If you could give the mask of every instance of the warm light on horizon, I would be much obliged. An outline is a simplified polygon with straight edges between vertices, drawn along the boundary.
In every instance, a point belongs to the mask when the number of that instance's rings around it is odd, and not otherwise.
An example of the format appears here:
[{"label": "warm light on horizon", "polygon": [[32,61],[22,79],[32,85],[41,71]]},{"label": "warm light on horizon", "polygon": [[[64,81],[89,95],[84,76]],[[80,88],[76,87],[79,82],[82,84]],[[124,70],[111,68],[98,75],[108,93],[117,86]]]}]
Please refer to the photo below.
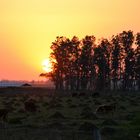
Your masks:
[{"label": "warm light on horizon", "polygon": [[48,57],[47,59],[43,60],[42,64],[43,68],[44,71],[48,73],[52,71],[52,65],[50,60],[49,59]]}]

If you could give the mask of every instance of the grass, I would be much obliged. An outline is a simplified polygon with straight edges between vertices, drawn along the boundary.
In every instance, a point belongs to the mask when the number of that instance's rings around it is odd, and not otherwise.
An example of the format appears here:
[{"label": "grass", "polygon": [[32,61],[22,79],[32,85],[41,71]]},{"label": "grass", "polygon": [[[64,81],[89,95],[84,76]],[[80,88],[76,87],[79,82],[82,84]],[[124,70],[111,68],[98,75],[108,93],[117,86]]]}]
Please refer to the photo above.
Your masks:
[{"label": "grass", "polygon": [[[115,93],[113,96],[107,95],[100,96],[95,98],[90,96],[86,97],[85,96],[79,97],[72,97],[68,95],[63,93],[63,95],[59,96],[52,96],[53,91],[45,89],[23,88],[17,88],[11,89],[4,89],[0,89],[0,104],[0,108],[10,107],[10,112],[8,117],[8,121],[7,123],[8,127],[7,131],[0,134],[3,139],[1,140],[9,140],[10,138],[2,134],[7,133],[12,133],[11,136],[19,135],[12,139],[18,140],[23,139],[26,137],[21,135],[27,135],[27,140],[30,136],[30,139],[42,139],[40,140],[46,139],[43,137],[47,137],[47,132],[51,127],[55,128],[55,125],[59,126],[64,129],[60,131],[70,131],[71,133],[75,132],[79,130],[80,126],[85,123],[93,124],[98,127],[101,131],[103,140],[125,140],[123,139],[132,140],[139,140],[140,126],[140,93],[135,94],[131,93],[123,95],[123,93],[119,94]],[[97,107],[101,104],[111,103],[112,102],[117,102],[117,108],[113,115],[111,113],[105,114],[98,114],[96,117],[94,113]],[[39,107],[38,112],[30,112],[24,111],[24,102],[30,98],[36,100],[36,103]],[[38,133],[31,132],[32,128],[37,128],[36,130]],[[18,129],[14,127],[21,126],[23,129]],[[25,128],[28,133],[29,134],[25,133]],[[40,132],[41,136],[38,135]],[[84,135],[82,139],[84,140]],[[12,126],[12,128],[8,128]],[[42,127],[43,129],[41,133]]]}]

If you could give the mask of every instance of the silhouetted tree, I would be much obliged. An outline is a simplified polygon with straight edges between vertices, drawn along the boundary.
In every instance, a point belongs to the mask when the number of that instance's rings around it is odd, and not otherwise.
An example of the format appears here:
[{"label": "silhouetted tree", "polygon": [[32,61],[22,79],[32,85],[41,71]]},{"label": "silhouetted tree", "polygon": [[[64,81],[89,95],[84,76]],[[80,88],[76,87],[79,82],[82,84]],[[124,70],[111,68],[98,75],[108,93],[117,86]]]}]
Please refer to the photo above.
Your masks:
[{"label": "silhouetted tree", "polygon": [[93,36],[86,36],[82,41],[82,46],[83,44],[82,48],[80,60],[80,61],[81,77],[80,75],[81,79],[81,88],[83,89],[87,89],[88,84],[92,84],[90,83],[89,83],[93,77],[94,75],[94,67],[92,59],[93,55],[93,48],[95,45],[95,37]]},{"label": "silhouetted tree", "polygon": [[97,77],[96,81],[97,85],[96,86],[97,90],[104,90],[106,87],[106,89],[110,88],[110,56],[111,58],[110,53],[110,44],[108,40],[106,39],[102,39],[100,44],[99,44],[97,48],[94,49],[94,58],[97,75]]},{"label": "silhouetted tree", "polygon": [[113,89],[115,90],[119,88],[118,85],[118,83],[120,79],[121,69],[121,50],[120,39],[119,35],[115,35],[117,36],[113,36],[111,41],[112,43],[112,49],[111,64],[111,74],[112,72],[111,76],[113,84]]},{"label": "silhouetted tree", "polygon": [[51,47],[52,51],[51,56],[52,59],[55,59],[55,61],[53,65],[54,66],[53,73],[53,79],[57,90],[58,89],[64,89],[64,84],[65,74],[68,66],[67,63],[67,47],[70,41],[68,41],[70,40],[64,37],[57,37],[55,42],[53,42]]},{"label": "silhouetted tree", "polygon": [[130,86],[131,84],[132,86],[133,75],[134,67],[133,62],[134,64],[134,55],[132,45],[134,41],[134,36],[132,31],[124,31],[120,34],[122,46],[123,48],[122,52],[123,56],[123,61],[122,59],[123,64],[122,66],[124,70],[123,71],[123,90],[125,90],[129,88]]},{"label": "silhouetted tree", "polygon": [[136,75],[136,79],[138,88],[140,91],[140,33],[137,33],[136,38],[136,43],[137,47],[135,51],[136,61],[136,65],[135,69]]},{"label": "silhouetted tree", "polygon": [[133,48],[134,36],[132,31],[124,31],[116,36],[112,36],[111,41],[105,39],[101,39],[98,45],[95,42],[96,38],[93,36],[86,36],[81,41],[75,36],[71,39],[64,37],[57,37],[55,41],[52,43],[51,47],[52,51],[50,56],[52,60],[53,68],[51,72],[44,74],[40,74],[40,76],[50,77],[54,83],[57,90],[65,90],[63,89],[70,90],[110,90],[113,82],[113,90],[119,89],[128,90],[135,88],[135,82],[140,90],[140,33],[137,33],[135,42],[137,46],[136,49]]},{"label": "silhouetted tree", "polygon": [[78,75],[79,77],[78,71],[79,73],[79,66],[78,68],[79,64],[78,61],[80,54],[80,46],[79,48],[80,43],[79,39],[75,36],[66,44],[64,45],[66,45],[65,49],[66,53],[66,56],[64,60],[63,60],[65,63],[65,68],[64,66],[65,74],[65,85],[66,89],[76,90],[74,89],[78,88],[78,84],[79,80]]},{"label": "silhouetted tree", "polygon": [[72,70],[70,76],[71,78],[72,76],[71,81],[71,89],[74,89],[79,90],[80,86],[80,65],[79,63],[81,54],[81,50],[80,46],[81,42],[78,37],[74,36],[71,40],[71,48],[70,55],[70,59]]}]

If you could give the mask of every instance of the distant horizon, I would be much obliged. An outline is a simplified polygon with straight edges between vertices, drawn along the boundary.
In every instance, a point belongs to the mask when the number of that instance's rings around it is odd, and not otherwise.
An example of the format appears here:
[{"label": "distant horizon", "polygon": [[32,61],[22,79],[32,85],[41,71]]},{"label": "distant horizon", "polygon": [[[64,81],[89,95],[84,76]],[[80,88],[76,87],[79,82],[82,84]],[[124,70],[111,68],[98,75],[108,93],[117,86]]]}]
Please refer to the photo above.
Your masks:
[{"label": "distant horizon", "polygon": [[45,81],[23,81],[19,80],[21,81],[17,80],[19,81],[11,80],[2,80],[4,81],[0,80],[0,88],[7,87],[21,87],[25,84],[28,84],[32,86],[30,87],[41,87],[54,88],[54,86],[53,82],[49,80]]},{"label": "distant horizon", "polygon": [[5,82],[3,81],[8,82],[13,82],[11,81],[16,82],[31,82],[29,83],[34,82],[41,82],[39,83],[43,82],[52,81],[47,78],[42,78],[42,80],[24,80],[20,79],[22,80],[18,80],[10,79],[12,80],[6,79],[0,79],[0,82]]}]

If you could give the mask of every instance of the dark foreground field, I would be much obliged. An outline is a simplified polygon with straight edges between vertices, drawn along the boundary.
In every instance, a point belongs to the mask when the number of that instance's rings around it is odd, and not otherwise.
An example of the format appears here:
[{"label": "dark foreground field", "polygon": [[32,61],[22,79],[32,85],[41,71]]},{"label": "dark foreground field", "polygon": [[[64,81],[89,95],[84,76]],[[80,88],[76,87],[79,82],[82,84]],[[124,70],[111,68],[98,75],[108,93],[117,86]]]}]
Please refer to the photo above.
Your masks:
[{"label": "dark foreground field", "polygon": [[[88,95],[76,96],[72,97],[69,93],[54,92],[53,90],[49,90],[44,88],[0,88],[0,109],[8,108],[9,112],[6,120],[0,122],[0,140],[95,140],[93,129],[98,128],[101,135],[101,140],[139,140],[140,130],[140,93],[131,93],[127,94],[119,93],[115,93],[93,97],[94,96]],[[117,103],[116,108],[114,112],[100,113],[95,113],[95,111],[100,105],[105,104],[113,103],[113,102]],[[25,101],[33,100],[36,109],[31,111],[25,108]]]}]

